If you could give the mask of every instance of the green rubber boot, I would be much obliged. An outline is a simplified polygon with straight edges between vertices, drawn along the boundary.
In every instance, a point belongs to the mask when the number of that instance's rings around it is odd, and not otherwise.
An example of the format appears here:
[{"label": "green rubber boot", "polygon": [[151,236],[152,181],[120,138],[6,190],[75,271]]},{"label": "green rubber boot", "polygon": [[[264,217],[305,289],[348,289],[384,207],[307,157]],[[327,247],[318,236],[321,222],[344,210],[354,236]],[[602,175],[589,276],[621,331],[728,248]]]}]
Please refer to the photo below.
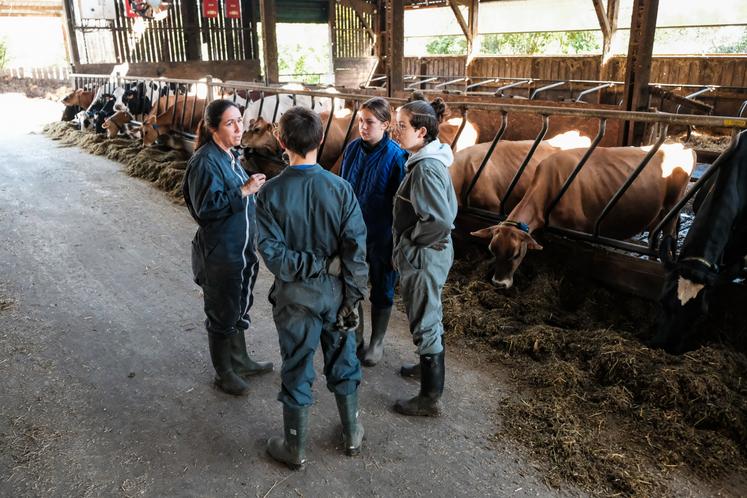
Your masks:
[{"label": "green rubber boot", "polygon": [[345,453],[349,456],[354,456],[359,454],[364,436],[364,429],[362,424],[359,419],[358,404],[358,396],[357,391],[349,395],[340,395],[336,394],[335,397],[341,422],[343,427],[343,435],[345,446]]},{"label": "green rubber boot", "polygon": [[308,431],[308,407],[297,408],[293,408],[283,405],[284,437],[273,437],[268,440],[267,447],[268,454],[275,460],[279,462],[284,463],[293,470],[297,470],[302,469],[306,462],[305,449]]},{"label": "green rubber boot", "polygon": [[234,372],[232,364],[231,351],[231,347],[232,337],[219,334],[208,334],[210,354],[212,363],[216,372],[215,383],[219,389],[229,394],[238,396],[247,394],[248,390],[248,384]]},{"label": "green rubber boot", "polygon": [[236,374],[242,377],[246,377],[259,375],[271,372],[273,369],[273,362],[258,362],[253,360],[248,356],[246,344],[245,334],[244,330],[239,329],[236,335],[231,337],[231,357],[233,369]]}]

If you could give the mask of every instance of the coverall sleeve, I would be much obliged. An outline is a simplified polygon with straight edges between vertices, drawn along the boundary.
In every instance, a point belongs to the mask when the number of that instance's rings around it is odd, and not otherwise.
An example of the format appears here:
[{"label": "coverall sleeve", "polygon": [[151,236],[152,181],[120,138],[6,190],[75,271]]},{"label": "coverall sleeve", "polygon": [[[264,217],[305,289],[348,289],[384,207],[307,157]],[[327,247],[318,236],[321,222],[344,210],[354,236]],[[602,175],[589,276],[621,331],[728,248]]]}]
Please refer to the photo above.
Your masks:
[{"label": "coverall sleeve", "polygon": [[366,261],[366,245],[367,231],[358,202],[350,186],[346,190],[345,200],[342,213],[340,241],[339,248],[344,286],[344,297],[343,304],[352,308],[367,294],[368,268]]},{"label": "coverall sleeve", "polygon": [[228,189],[219,172],[219,167],[210,160],[204,160],[194,164],[189,170],[188,177],[190,198],[197,217],[202,220],[214,220],[227,217],[244,209],[244,204],[241,195],[241,186]]},{"label": "coverall sleeve", "polygon": [[410,199],[415,213],[418,217],[416,224],[409,235],[410,240],[416,245],[426,247],[444,239],[451,234],[452,222],[447,191],[448,186],[438,174],[425,167],[421,166],[411,185]]},{"label": "coverall sleeve", "polygon": [[396,193],[406,174],[405,164],[406,160],[406,156],[403,154],[397,154],[393,160],[387,190],[388,199],[394,199]]},{"label": "coverall sleeve", "polygon": [[326,270],[326,259],[307,251],[296,251],[288,248],[281,228],[277,223],[263,191],[260,191],[256,196],[256,211],[258,231],[258,249],[267,267],[275,277],[285,282],[301,281],[316,277]]}]

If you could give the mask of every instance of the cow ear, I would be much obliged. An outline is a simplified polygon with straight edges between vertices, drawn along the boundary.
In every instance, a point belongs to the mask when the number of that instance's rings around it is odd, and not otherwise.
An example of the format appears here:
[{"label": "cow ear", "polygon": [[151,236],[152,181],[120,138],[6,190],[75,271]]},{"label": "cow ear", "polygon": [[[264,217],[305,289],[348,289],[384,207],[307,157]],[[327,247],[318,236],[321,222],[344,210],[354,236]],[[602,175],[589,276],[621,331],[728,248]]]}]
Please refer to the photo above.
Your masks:
[{"label": "cow ear", "polygon": [[494,227],[490,227],[472,232],[469,234],[475,237],[487,239],[491,239],[493,236],[494,231]]},{"label": "cow ear", "polygon": [[248,126],[251,127],[254,125],[257,120],[255,118],[251,118],[248,123]]},{"label": "cow ear", "polygon": [[144,124],[151,124],[155,123],[156,119],[156,116],[150,115],[152,116],[148,116],[144,122]]},{"label": "cow ear", "polygon": [[542,250],[543,248],[530,234],[526,234],[525,236],[525,240],[527,244],[527,249],[532,250]]}]

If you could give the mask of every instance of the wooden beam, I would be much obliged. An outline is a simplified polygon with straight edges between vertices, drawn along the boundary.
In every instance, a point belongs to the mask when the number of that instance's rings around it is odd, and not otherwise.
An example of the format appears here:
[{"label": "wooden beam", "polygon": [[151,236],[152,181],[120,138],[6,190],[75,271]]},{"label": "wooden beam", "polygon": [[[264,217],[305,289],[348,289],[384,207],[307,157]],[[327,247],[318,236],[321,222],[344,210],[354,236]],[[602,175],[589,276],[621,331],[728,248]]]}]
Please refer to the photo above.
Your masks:
[{"label": "wooden beam", "polygon": [[458,7],[457,0],[448,0],[449,6],[450,6],[459,25],[468,41],[470,41],[470,32],[469,27],[461,12]]},{"label": "wooden beam", "polygon": [[614,35],[615,31],[617,30],[619,13],[619,7],[620,3],[619,0],[608,0],[607,7],[607,16],[608,22],[610,29],[610,36]]},{"label": "wooden beam", "polygon": [[343,4],[346,1],[350,3],[352,7],[359,11],[370,15],[374,15],[376,13],[376,9],[375,5],[364,0],[343,0]]},{"label": "wooden beam", "polygon": [[604,38],[606,39],[610,38],[611,30],[607,13],[603,4],[602,5],[602,0],[592,0],[601,30]]},{"label": "wooden beam", "polygon": [[404,0],[387,0],[386,8],[387,22],[387,31],[388,39],[387,48],[388,90],[389,96],[393,96],[395,92],[404,91],[403,69],[404,49]]},{"label": "wooden beam", "polygon": [[362,6],[367,5],[371,5],[366,3],[361,0],[341,0],[341,3],[353,9],[359,21],[368,33],[371,39],[375,44],[376,40],[376,35],[374,31],[368,23],[365,18],[363,14],[364,10],[363,10]]},{"label": "wooden beam", "polygon": [[74,71],[80,64],[80,60],[76,33],[74,23],[74,6],[71,0],[62,0],[62,5],[66,21],[63,28],[66,34],[68,57],[69,55],[69,62],[73,65]]},{"label": "wooden beam", "polygon": [[[619,9],[619,0],[608,0],[607,5],[607,9],[605,16],[609,32],[605,35],[602,27],[603,33],[602,56],[599,71],[599,80],[604,81],[611,79],[610,72],[611,44],[617,29]],[[595,9],[598,0],[595,0]],[[602,22],[600,19],[600,27]]]},{"label": "wooden beam", "polygon": [[[630,40],[626,65],[623,109],[630,111],[647,111],[649,99],[649,84],[650,80],[652,56],[659,2],[658,0],[634,0],[630,34]],[[623,135],[624,145],[639,145],[643,137],[644,129],[643,124],[635,124],[631,122],[625,122]]]},{"label": "wooden beam", "polygon": [[[467,39],[468,43],[467,52],[466,68],[468,68],[474,59],[478,55],[480,48],[478,19],[479,9],[479,0],[470,0],[468,19],[468,34]],[[465,72],[465,76],[467,76],[469,72]]]},{"label": "wooden beam", "polygon": [[260,0],[260,16],[262,27],[263,40],[264,68],[264,76],[265,84],[279,83],[278,54],[276,28],[276,5],[275,0]]},{"label": "wooden beam", "polygon": [[202,57],[202,52],[200,42],[200,34],[198,22],[199,13],[195,2],[181,1],[180,6],[183,24],[186,61],[200,61]]}]

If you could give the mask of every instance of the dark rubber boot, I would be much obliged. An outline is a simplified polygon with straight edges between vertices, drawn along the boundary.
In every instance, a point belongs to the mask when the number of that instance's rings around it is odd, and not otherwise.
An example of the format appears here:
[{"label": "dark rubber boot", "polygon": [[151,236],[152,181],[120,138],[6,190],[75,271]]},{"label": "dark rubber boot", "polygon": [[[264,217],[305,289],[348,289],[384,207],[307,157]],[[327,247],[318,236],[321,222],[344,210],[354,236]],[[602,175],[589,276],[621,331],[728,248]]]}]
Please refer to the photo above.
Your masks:
[{"label": "dark rubber boot", "polygon": [[308,431],[308,407],[297,408],[293,408],[283,405],[284,437],[273,437],[268,440],[267,447],[267,451],[270,456],[277,461],[286,464],[290,469],[297,470],[302,469],[306,461],[305,449]]},{"label": "dark rubber boot", "polygon": [[364,435],[364,429],[362,424],[359,419],[358,404],[358,397],[357,392],[349,395],[335,395],[336,400],[341,422],[343,427],[343,435],[345,446],[345,453],[349,456],[359,455]]},{"label": "dark rubber boot", "polygon": [[382,360],[384,346],[383,344],[391,314],[392,307],[383,308],[379,308],[372,306],[371,311],[371,337],[368,348],[366,351],[363,362],[365,366],[374,366]]},{"label": "dark rubber boot", "polygon": [[420,363],[407,363],[402,365],[400,369],[400,375],[407,378],[411,378],[419,380],[421,378],[421,374]]},{"label": "dark rubber boot", "polygon": [[408,400],[398,400],[395,404],[394,409],[399,413],[410,416],[423,416],[436,417],[441,415],[442,409],[442,405],[440,400],[444,387],[445,368],[444,367],[444,352],[433,355],[420,355],[421,379],[420,393],[416,396]]},{"label": "dark rubber boot", "polygon": [[359,360],[362,362],[365,354],[364,331],[364,322],[363,307],[361,303],[359,303],[358,308],[358,314],[359,322],[356,328],[356,354]]},{"label": "dark rubber boot", "polygon": [[218,334],[208,334],[210,354],[212,363],[216,372],[215,384],[218,388],[227,393],[233,395],[245,395],[248,391],[248,386],[246,382],[234,372],[232,365],[231,350],[232,337]]},{"label": "dark rubber boot", "polygon": [[246,346],[245,331],[239,329],[236,335],[231,337],[231,356],[233,369],[236,374],[242,377],[246,377],[270,373],[273,369],[273,364],[270,362],[257,362],[251,359],[248,355]]}]

